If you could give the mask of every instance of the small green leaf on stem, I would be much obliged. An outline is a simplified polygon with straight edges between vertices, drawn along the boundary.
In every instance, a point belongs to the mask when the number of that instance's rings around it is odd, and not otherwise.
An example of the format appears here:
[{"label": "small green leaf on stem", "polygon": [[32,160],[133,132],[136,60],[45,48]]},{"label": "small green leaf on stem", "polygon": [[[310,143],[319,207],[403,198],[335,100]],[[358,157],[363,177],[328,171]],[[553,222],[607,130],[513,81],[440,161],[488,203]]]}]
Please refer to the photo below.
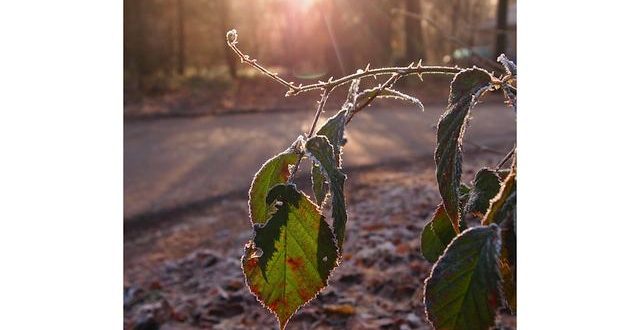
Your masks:
[{"label": "small green leaf on stem", "polygon": [[287,182],[290,175],[289,165],[294,165],[297,161],[299,156],[292,147],[265,162],[254,177],[249,192],[249,202],[250,218],[252,222],[260,224],[266,222],[269,217],[272,208],[265,202],[268,191],[274,186],[278,184]]},{"label": "small green leaf on stem", "polygon": [[326,137],[333,148],[334,157],[336,161],[337,167],[341,167],[341,159],[342,147],[346,142],[344,138],[344,133],[346,120],[346,116],[347,110],[341,110],[335,115],[329,118],[317,132],[316,135],[321,135]]},{"label": "small green leaf on stem", "polygon": [[437,144],[435,154],[437,180],[440,193],[443,199],[443,204],[456,232],[460,232],[459,227],[460,216],[459,201],[459,191],[462,163],[462,156],[461,143],[467,123],[470,110],[476,103],[481,94],[490,89],[492,85],[492,77],[487,71],[476,68],[464,70],[457,74],[452,81],[450,89],[449,103],[446,112],[441,116],[437,130]]},{"label": "small green leaf on stem", "polygon": [[347,220],[346,205],[344,195],[344,184],[346,177],[340,170],[337,165],[334,156],[333,148],[325,136],[315,136],[307,141],[305,148],[314,160],[318,161],[329,183],[332,199],[332,208],[333,228],[336,238],[339,252],[342,253],[342,246],[345,238],[346,224]]},{"label": "small green leaf on stem", "polygon": [[496,196],[500,189],[501,185],[501,180],[496,172],[487,168],[483,168],[477,172],[473,182],[473,187],[470,193],[468,201],[464,209],[465,214],[470,213],[480,217],[484,216],[489,206],[490,200]]},{"label": "small green leaf on stem", "polygon": [[424,257],[431,263],[435,263],[445,250],[447,246],[456,235],[451,223],[442,204],[440,204],[432,216],[430,220],[423,229],[421,237],[421,250]]},{"label": "small green leaf on stem", "polygon": [[312,189],[314,193],[314,197],[318,206],[322,207],[326,197],[327,193],[327,186],[324,175],[321,170],[320,165],[317,161],[312,161],[311,175],[312,185]]}]

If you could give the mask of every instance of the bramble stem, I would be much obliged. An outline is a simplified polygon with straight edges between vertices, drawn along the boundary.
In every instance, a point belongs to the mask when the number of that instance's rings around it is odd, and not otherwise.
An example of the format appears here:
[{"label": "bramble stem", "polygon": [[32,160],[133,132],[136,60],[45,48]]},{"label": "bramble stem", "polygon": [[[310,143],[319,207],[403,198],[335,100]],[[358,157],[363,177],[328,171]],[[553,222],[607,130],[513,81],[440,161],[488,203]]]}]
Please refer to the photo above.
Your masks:
[{"label": "bramble stem", "polygon": [[369,105],[383,90],[392,86],[400,77],[400,75],[396,73],[391,76],[387,81],[378,87],[376,89],[373,95],[359,107],[354,109],[350,114],[345,123],[346,126],[350,122],[354,115]]},{"label": "bramble stem", "polygon": [[501,169],[508,160],[514,155],[516,148],[515,144],[514,146],[508,154],[506,155],[505,156],[496,167],[496,171],[497,170]]},{"label": "bramble stem", "polygon": [[391,67],[372,69],[368,67],[364,70],[359,70],[355,73],[343,77],[336,80],[330,79],[326,82],[319,81],[318,83],[306,85],[298,84],[297,86],[292,82],[288,82],[258,63],[256,59],[252,59],[237,47],[238,41],[237,31],[233,30],[229,30],[226,36],[228,45],[240,58],[241,62],[245,62],[273,79],[289,89],[285,96],[296,95],[300,93],[318,89],[326,89],[331,90],[354,79],[372,76],[391,74],[396,74],[403,76],[414,74],[421,76],[424,74],[433,74],[454,75],[462,70],[457,67],[435,66],[427,66],[421,64],[421,60],[416,64],[412,63],[404,67]]},{"label": "bramble stem", "polygon": [[247,55],[243,54],[237,47],[236,44],[238,43],[237,38],[237,33],[235,29],[231,29],[233,30],[228,31],[226,35],[227,43],[229,46],[240,58],[241,63],[246,62],[250,65],[262,72],[281,84],[287,87],[291,88],[292,83],[288,83],[283,79],[277,76],[277,73],[273,73],[264,67],[257,63],[257,59],[252,59]]},{"label": "bramble stem", "polygon": [[[318,102],[318,106],[312,124],[308,133],[307,134],[307,138],[310,138],[314,133],[319,117],[322,112],[327,100],[329,95],[333,89],[333,88],[329,89],[324,89],[321,95],[321,99]],[[298,168],[304,155],[301,153],[298,157],[297,161],[289,177],[289,181],[293,180],[293,178],[297,172]]]},{"label": "bramble stem", "polygon": [[333,89],[334,88],[329,88],[331,89],[323,89],[323,92],[322,92],[320,101],[318,101],[318,107],[315,114],[313,122],[307,135],[307,137],[311,137],[313,134],[318,121],[319,117],[322,112],[327,101],[329,95]]}]

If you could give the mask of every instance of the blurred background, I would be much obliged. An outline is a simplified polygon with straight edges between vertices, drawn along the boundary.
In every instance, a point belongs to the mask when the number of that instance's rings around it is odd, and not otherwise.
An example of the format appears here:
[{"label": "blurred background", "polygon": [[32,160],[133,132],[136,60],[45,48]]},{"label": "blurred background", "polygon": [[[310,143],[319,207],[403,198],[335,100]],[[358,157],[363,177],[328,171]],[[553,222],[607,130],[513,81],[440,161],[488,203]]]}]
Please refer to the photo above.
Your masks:
[{"label": "blurred background", "polygon": [[[286,89],[243,63],[226,45],[225,33],[232,28],[239,32],[239,48],[288,81],[305,84],[349,74],[366,67],[404,66],[422,59],[423,65],[476,66],[501,74],[495,60],[502,52],[516,62],[516,1],[499,0],[125,0],[124,11],[124,329],[277,329],[275,320],[246,289],[239,259],[252,231],[247,212],[247,194],[253,175],[265,161],[286,148],[310,126],[320,92],[315,91],[284,98]],[[348,125],[343,156],[349,219],[343,262],[331,278],[331,285],[292,318],[289,329],[431,329],[425,320],[420,288],[431,266],[419,253],[419,232],[440,201],[434,176],[433,158],[436,125],[446,106],[450,76],[424,76],[424,82],[412,76],[399,81],[395,89],[419,98],[426,106],[423,113],[413,104],[395,100],[377,100]],[[491,93],[473,110],[471,123],[465,133],[463,181],[469,183],[478,167],[494,167],[514,145],[516,137],[515,113],[504,105],[500,93]],[[337,111],[345,100],[347,85],[333,91],[319,123]],[[303,162],[295,183],[308,192],[310,164]],[[515,319],[505,315],[498,325],[503,329],[515,328]],[[383,80],[363,79],[361,89],[380,84]]]},{"label": "blurred background", "polygon": [[264,100],[265,95],[271,95],[276,86],[258,76],[256,71],[242,65],[226,45],[224,34],[233,27],[239,32],[241,49],[286,78],[304,83],[348,74],[370,63],[372,67],[404,65],[422,58],[423,63],[435,65],[477,65],[490,68],[499,54],[504,53],[516,61],[516,2],[506,0],[262,0],[242,1],[220,0],[126,0],[124,15],[125,114],[130,116],[164,113],[203,113],[282,106],[277,100]]}]

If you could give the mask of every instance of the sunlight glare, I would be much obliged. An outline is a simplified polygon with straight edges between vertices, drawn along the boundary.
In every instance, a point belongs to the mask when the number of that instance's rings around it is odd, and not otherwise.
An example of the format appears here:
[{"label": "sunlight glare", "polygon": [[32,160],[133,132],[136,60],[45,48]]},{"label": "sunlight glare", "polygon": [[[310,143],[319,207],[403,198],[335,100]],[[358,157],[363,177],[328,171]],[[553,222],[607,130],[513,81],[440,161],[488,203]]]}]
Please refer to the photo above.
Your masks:
[{"label": "sunlight glare", "polygon": [[299,2],[301,6],[304,10],[308,10],[313,4],[316,1],[314,0],[299,0]]}]

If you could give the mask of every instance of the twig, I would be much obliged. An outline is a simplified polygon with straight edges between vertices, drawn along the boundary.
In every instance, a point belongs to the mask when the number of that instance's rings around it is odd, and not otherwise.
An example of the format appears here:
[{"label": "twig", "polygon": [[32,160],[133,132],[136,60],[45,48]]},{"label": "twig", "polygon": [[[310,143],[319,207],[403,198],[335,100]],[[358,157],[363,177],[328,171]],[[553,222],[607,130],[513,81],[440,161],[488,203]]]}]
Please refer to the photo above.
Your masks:
[{"label": "twig", "polygon": [[508,160],[514,155],[516,148],[515,144],[514,146],[508,154],[506,155],[505,156],[496,167],[496,171],[497,170],[501,169]]},{"label": "twig", "polygon": [[327,101],[329,95],[333,89],[334,88],[329,88],[331,89],[323,89],[323,90],[320,101],[318,101],[318,107],[315,114],[313,122],[307,135],[307,137],[311,137],[313,134],[318,121],[320,115]]},{"label": "twig", "polygon": [[241,63],[247,62],[247,63],[273,79],[283,85],[290,88],[292,84],[287,82],[283,79],[277,76],[277,73],[273,73],[264,67],[257,63],[257,59],[250,59],[249,56],[244,54],[237,48],[236,44],[238,43],[237,38],[237,30],[233,29],[228,31],[226,35],[227,43],[230,47],[240,58]]},{"label": "twig", "polygon": [[[321,95],[321,99],[318,102],[318,106],[311,126],[307,134],[306,138],[310,138],[314,133],[319,117],[322,112],[327,100],[329,95],[333,89],[333,88],[329,89],[324,89]],[[291,182],[297,172],[302,159],[304,155],[303,153],[300,153],[293,169],[292,170],[288,181]]]},{"label": "twig", "polygon": [[227,43],[232,50],[240,57],[241,62],[245,62],[273,79],[289,89],[285,96],[296,95],[300,93],[318,89],[326,89],[330,90],[354,79],[373,76],[391,74],[396,74],[403,76],[414,74],[421,76],[424,74],[431,74],[454,75],[461,71],[459,67],[431,66],[422,65],[420,60],[416,65],[412,63],[404,67],[387,67],[383,68],[359,70],[355,73],[343,77],[336,80],[330,78],[327,82],[319,81],[318,83],[306,85],[298,84],[297,86],[292,82],[287,82],[274,73],[257,63],[257,59],[252,59],[237,48],[238,40],[237,32],[233,30],[227,31]]},{"label": "twig", "polygon": [[[352,110],[348,118],[345,123],[345,125],[350,122],[354,115],[366,107],[385,89],[391,87],[400,77],[400,75],[396,73],[391,76],[386,82],[376,88],[373,95],[368,99],[360,106]],[[371,92],[371,90],[367,91],[364,91],[363,94],[367,92]],[[357,103],[357,98],[356,101]]]},{"label": "twig", "polygon": [[[343,84],[366,77],[381,75],[391,75],[384,83],[375,88],[367,90],[357,95],[354,101],[354,108],[349,112],[345,125],[349,123],[355,114],[359,112],[367,106],[386,89],[390,88],[393,84],[403,77],[414,74],[418,75],[422,81],[422,74],[431,74],[454,75],[463,70],[457,67],[435,66],[430,66],[422,65],[422,60],[419,60],[417,64],[412,63],[404,67],[389,67],[374,69],[370,69],[368,65],[364,70],[357,70],[357,72],[340,78],[334,81],[332,76],[327,82],[320,81],[314,84],[304,85],[300,84],[296,85],[292,82],[288,82],[258,63],[256,59],[251,59],[249,55],[244,54],[237,46],[238,42],[238,36],[236,30],[234,29],[227,32],[226,37],[228,46],[239,56],[242,63],[246,63],[263,73],[282,85],[289,88],[285,96],[296,95],[300,93],[318,89],[322,90],[321,98],[318,102],[318,107],[316,110],[312,124],[306,136],[307,139],[313,136],[319,117],[325,106],[329,95],[335,88]],[[297,161],[289,177],[290,183],[298,169],[304,154],[300,153]],[[371,92],[374,92],[366,101],[357,107],[357,98]],[[492,76],[494,83],[500,85],[506,83]],[[499,166],[502,166],[515,150],[515,147]]]}]

